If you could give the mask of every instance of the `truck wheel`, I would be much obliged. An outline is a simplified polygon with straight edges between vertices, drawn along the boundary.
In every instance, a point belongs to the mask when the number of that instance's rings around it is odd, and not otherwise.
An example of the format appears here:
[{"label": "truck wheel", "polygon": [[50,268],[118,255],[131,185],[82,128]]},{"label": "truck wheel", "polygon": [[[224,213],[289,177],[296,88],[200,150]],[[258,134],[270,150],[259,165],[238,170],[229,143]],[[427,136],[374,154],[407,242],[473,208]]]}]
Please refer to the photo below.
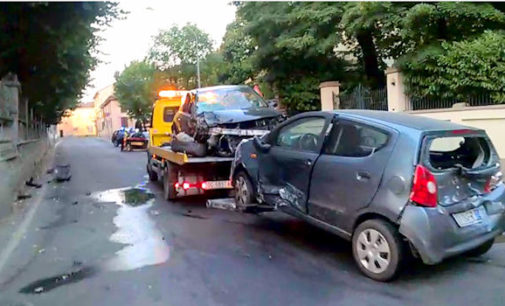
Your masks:
[{"label": "truck wheel", "polygon": [[352,244],[353,257],[361,272],[370,278],[375,280],[384,282],[392,280],[398,273],[404,258],[404,245],[398,232],[391,224],[385,221],[377,219],[372,219],[364,222],[359,225],[353,233]]},{"label": "truck wheel", "polygon": [[235,197],[235,201],[238,207],[245,207],[255,202],[255,194],[253,186],[248,176],[244,171],[241,171],[235,176],[234,181]]},{"label": "truck wheel", "polygon": [[176,180],[176,174],[175,170],[172,165],[169,164],[171,163],[167,163],[165,169],[162,171],[164,171],[163,178],[163,195],[164,199],[168,201],[173,200],[176,198],[176,192],[174,184],[175,184]]},{"label": "truck wheel", "polygon": [[146,168],[149,178],[150,181],[154,181],[153,182],[158,180],[157,174],[153,171],[150,168],[149,164],[145,166],[147,167]]},{"label": "truck wheel", "polygon": [[480,256],[484,254],[490,250],[494,243],[494,238],[490,240],[475,248],[471,250],[466,252],[465,255],[471,257],[476,257]]}]

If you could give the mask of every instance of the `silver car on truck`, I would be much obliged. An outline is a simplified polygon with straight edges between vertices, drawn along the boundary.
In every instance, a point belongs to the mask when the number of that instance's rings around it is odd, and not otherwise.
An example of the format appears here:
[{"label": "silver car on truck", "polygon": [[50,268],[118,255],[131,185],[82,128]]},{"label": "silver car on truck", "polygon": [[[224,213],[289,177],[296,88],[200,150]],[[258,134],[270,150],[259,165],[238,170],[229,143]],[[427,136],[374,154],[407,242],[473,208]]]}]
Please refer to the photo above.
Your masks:
[{"label": "silver car on truck", "polygon": [[505,190],[498,156],[490,139],[483,130],[417,116],[379,111],[350,110],[330,112],[308,112],[293,117],[278,126],[265,136],[242,142],[237,149],[232,172],[237,204],[243,207],[258,205],[277,209],[298,217],[351,241],[354,258],[360,270],[370,278],[387,282],[396,276],[406,257],[412,254],[427,264],[436,264],[449,257],[460,254],[481,255],[492,247],[495,237],[503,233],[505,226]]}]

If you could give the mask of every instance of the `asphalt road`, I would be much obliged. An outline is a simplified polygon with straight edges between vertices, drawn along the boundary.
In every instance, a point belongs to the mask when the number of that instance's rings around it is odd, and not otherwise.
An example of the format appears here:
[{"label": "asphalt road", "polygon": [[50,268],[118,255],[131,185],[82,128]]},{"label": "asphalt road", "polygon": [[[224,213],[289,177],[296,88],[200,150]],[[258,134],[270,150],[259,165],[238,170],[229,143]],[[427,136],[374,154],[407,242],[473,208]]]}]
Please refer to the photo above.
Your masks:
[{"label": "asphalt road", "polygon": [[[502,305],[505,298],[505,243],[499,242],[482,258],[455,258],[436,266],[426,266],[419,263],[410,265],[395,282],[385,284],[372,281],[362,276],[354,265],[349,243],[305,223],[279,213],[253,215],[205,208],[204,199],[198,198],[169,203],[161,199],[161,186],[148,182],[145,170],[146,152],[121,152],[107,141],[91,138],[65,138],[56,149],[56,161],[71,164],[72,180],[63,183],[49,182],[51,175],[40,179],[45,187],[33,190],[32,198],[20,205],[26,207],[0,223],[0,305],[299,305]],[[142,187],[154,194],[154,198],[143,192]]]}]

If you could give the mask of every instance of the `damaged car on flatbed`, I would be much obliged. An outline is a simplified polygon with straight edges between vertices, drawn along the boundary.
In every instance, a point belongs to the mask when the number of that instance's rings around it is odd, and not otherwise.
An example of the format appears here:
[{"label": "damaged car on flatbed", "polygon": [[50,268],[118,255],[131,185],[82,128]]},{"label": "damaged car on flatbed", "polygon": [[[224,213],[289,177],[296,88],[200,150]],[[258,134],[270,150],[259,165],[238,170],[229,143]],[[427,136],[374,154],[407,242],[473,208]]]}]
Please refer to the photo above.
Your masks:
[{"label": "damaged car on flatbed", "polygon": [[172,133],[175,137],[172,142],[172,147],[174,151],[187,153],[199,157],[208,156],[233,157],[236,148],[241,140],[255,136],[261,136],[265,134],[279,123],[283,121],[285,117],[279,112],[271,107],[250,87],[243,85],[227,85],[195,89],[187,93],[183,102],[173,120]]},{"label": "damaged car on flatbed", "polygon": [[460,254],[481,255],[491,248],[495,239],[505,229],[505,190],[498,156],[489,138],[483,130],[417,116],[379,111],[349,110],[330,112],[310,112],[297,115],[282,123],[266,135],[243,142],[238,146],[232,168],[232,183],[235,189],[235,205],[243,208],[254,207],[255,203],[288,213],[351,241],[354,259],[361,272],[374,280],[385,281],[393,279],[409,256],[420,258],[425,264],[437,264],[446,258]]}]

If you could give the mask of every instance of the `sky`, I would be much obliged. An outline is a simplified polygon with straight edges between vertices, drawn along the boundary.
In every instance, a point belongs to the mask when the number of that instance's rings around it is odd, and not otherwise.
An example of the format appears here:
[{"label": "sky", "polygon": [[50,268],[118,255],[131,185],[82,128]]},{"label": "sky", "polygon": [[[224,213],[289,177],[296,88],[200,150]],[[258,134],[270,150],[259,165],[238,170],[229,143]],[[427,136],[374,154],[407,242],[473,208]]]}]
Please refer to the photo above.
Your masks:
[{"label": "sky", "polygon": [[100,53],[98,57],[102,62],[91,73],[91,79],[80,102],[91,102],[97,90],[104,88],[114,82],[114,72],[122,71],[127,64],[134,60],[141,60],[146,56],[152,42],[152,37],[162,29],[167,29],[175,24],[181,26],[189,22],[194,23],[201,29],[209,34],[216,47],[220,44],[226,30],[226,26],[234,20],[235,9],[228,1],[218,0],[207,1],[203,0],[150,0],[132,1],[120,1],[119,6],[124,10],[129,12],[124,20],[115,20],[110,26],[99,35],[105,40],[97,47]]}]

